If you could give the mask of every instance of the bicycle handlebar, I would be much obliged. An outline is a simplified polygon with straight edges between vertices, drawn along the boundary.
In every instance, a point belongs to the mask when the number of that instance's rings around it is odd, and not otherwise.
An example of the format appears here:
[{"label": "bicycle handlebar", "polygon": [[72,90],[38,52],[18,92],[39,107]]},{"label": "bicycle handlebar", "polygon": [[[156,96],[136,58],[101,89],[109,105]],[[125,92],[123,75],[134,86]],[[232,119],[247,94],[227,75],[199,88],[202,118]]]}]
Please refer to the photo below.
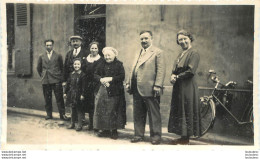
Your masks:
[{"label": "bicycle handlebar", "polygon": [[234,86],[238,84],[236,83],[238,82],[230,81],[224,85],[227,87],[230,86]]},{"label": "bicycle handlebar", "polygon": [[[213,82],[217,83],[216,88],[218,84],[220,84],[226,87],[233,87],[238,84],[236,83],[238,82],[230,81],[228,83],[224,84],[220,83],[220,79],[219,81],[218,76],[212,76],[211,79]],[[212,74],[216,74],[216,72],[215,71],[211,69],[210,71],[209,69],[210,76]]]}]

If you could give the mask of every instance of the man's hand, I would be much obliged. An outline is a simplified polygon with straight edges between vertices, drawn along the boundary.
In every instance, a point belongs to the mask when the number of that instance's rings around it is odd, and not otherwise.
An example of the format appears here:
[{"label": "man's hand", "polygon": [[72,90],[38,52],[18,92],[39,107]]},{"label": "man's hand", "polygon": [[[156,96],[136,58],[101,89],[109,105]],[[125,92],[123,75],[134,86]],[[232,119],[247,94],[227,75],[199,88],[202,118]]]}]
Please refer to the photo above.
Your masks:
[{"label": "man's hand", "polygon": [[66,86],[66,82],[62,82],[62,86]]},{"label": "man's hand", "polygon": [[129,90],[130,89],[130,85],[128,84],[126,84],[125,88]]},{"label": "man's hand", "polygon": [[81,101],[85,99],[84,96],[81,95],[80,98]]},{"label": "man's hand", "polygon": [[125,85],[126,91],[130,94],[132,94],[131,89],[129,84],[127,84]]},{"label": "man's hand", "polygon": [[154,97],[160,96],[161,90],[161,88],[157,86],[154,86],[153,91],[154,89]]},{"label": "man's hand", "polygon": [[67,99],[67,95],[65,94],[63,95],[64,99]]}]

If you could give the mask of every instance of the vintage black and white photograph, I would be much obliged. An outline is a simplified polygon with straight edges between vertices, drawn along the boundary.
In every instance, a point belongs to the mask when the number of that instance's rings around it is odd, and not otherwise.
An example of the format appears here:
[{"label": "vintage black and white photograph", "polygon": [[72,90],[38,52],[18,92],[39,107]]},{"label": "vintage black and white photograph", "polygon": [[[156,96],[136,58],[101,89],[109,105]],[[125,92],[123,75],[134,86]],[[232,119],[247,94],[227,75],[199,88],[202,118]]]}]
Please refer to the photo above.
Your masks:
[{"label": "vintage black and white photograph", "polygon": [[255,108],[253,104],[254,71],[255,43],[255,4],[237,5],[202,5],[154,4],[112,4],[72,3],[5,3],[6,29],[6,51],[7,87],[6,94],[7,98],[6,141],[2,141],[3,148],[14,145],[29,145],[31,149],[35,149],[34,145],[47,149],[53,145],[77,146],[81,149],[103,145],[112,149],[116,146],[149,147],[155,149],[165,146],[174,149],[180,146],[205,145],[240,146],[257,146],[255,135],[258,130],[254,124]]}]

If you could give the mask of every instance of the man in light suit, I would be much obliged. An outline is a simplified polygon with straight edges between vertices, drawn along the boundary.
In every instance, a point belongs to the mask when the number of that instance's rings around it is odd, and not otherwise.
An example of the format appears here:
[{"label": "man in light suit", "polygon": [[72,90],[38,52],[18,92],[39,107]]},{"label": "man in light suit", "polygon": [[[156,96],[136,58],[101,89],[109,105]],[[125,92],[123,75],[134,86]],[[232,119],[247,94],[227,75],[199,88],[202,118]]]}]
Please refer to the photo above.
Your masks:
[{"label": "man in light suit", "polygon": [[37,68],[38,73],[40,76],[42,80],[42,85],[45,102],[45,107],[47,115],[45,118],[46,120],[51,119],[52,119],[52,89],[54,92],[55,96],[60,116],[60,119],[65,120],[67,120],[67,117],[65,115],[65,110],[63,96],[62,80],[63,72],[63,63],[62,56],[54,51],[53,49],[54,41],[50,39],[46,40],[45,41],[46,52],[45,52],[39,56]]},{"label": "man in light suit", "polygon": [[165,65],[163,52],[158,48],[152,45],[152,41],[153,39],[151,31],[140,31],[140,37],[142,48],[141,50],[138,50],[130,76],[127,82],[126,87],[129,93],[133,95],[133,102],[134,124],[135,136],[131,140],[131,142],[139,142],[143,140],[145,131],[146,117],[148,112],[149,119],[150,135],[152,145],[153,144],[160,144],[161,138],[161,126],[160,103],[160,95],[162,92],[165,75]]}]

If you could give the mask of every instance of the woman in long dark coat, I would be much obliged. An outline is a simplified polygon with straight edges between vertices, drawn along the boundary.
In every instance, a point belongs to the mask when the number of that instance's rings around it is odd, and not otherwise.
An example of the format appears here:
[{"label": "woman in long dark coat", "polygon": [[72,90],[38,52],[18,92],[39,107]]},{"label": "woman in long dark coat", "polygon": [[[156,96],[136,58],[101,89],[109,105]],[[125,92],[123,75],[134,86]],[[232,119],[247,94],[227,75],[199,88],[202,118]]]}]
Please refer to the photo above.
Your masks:
[{"label": "woman in long dark coat", "polygon": [[101,83],[99,90],[95,98],[94,124],[94,129],[101,130],[97,136],[104,137],[110,137],[113,139],[117,139],[118,137],[117,129],[122,129],[125,127],[126,121],[125,103],[124,90],[123,82],[125,78],[125,73],[123,63],[119,61],[116,57],[118,53],[115,48],[109,47],[105,47],[102,52],[103,52],[105,60],[100,63],[97,68],[94,74],[94,78],[96,81]]},{"label": "woman in long dark coat", "polygon": [[195,77],[197,68],[200,60],[199,54],[192,48],[191,44],[194,39],[190,33],[184,30],[182,30],[177,33],[177,44],[181,46],[183,51],[180,53],[174,63],[171,78],[171,83],[173,84],[173,88],[170,114],[168,126],[168,132],[177,134],[182,137],[180,139],[174,140],[173,144],[189,144],[189,140],[190,136],[200,136],[200,113],[198,91],[198,87],[196,83]]},{"label": "woman in long dark coat", "polygon": [[86,65],[85,69],[87,82],[86,87],[87,85],[86,91],[85,108],[85,112],[88,113],[89,113],[89,123],[88,130],[93,130],[93,123],[94,107],[94,103],[95,97],[94,97],[98,90],[97,90],[99,86],[99,82],[96,82],[94,79],[94,73],[97,67],[104,59],[98,54],[99,50],[99,43],[97,42],[91,42],[89,45],[90,54],[87,56],[86,61]]}]

